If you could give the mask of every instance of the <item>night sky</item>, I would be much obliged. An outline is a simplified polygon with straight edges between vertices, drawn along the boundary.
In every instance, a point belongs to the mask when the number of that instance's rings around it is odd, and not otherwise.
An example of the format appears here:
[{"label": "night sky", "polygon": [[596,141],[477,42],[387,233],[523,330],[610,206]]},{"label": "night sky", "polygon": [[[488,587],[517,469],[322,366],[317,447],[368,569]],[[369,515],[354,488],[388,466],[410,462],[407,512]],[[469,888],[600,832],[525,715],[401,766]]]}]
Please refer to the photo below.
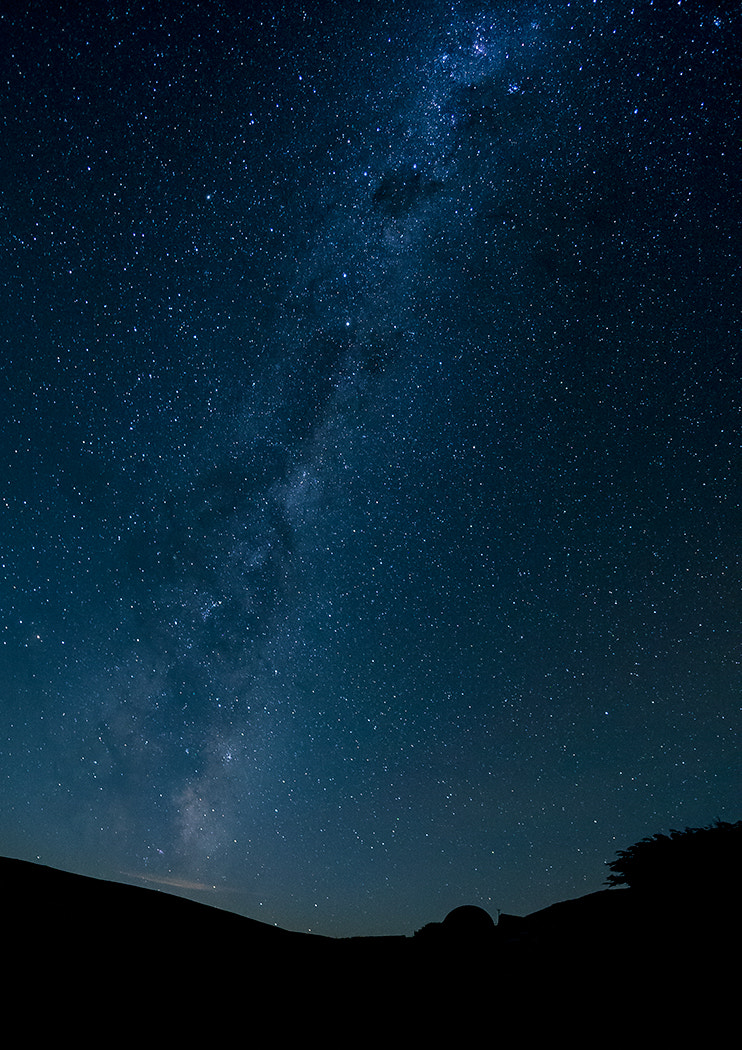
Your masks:
[{"label": "night sky", "polygon": [[601,888],[615,852],[652,833],[739,817],[740,515],[739,6],[736,2],[579,0],[555,3],[383,2],[52,2],[6,5],[0,19],[1,464],[0,853],[96,876],[170,890],[288,928],[335,935],[409,933],[463,902],[520,914]]}]

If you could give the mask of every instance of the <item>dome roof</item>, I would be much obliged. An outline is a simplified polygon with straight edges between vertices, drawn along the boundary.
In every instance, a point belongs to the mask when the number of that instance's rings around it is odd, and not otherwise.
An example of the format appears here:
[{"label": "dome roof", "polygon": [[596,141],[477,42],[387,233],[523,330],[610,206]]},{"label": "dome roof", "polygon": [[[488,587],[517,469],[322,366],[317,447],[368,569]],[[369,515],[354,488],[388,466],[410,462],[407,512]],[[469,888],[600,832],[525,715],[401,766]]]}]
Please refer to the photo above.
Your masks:
[{"label": "dome roof", "polygon": [[463,905],[452,910],[444,919],[444,925],[448,931],[464,934],[477,934],[490,932],[494,928],[495,924],[490,914],[482,908],[474,905]]}]

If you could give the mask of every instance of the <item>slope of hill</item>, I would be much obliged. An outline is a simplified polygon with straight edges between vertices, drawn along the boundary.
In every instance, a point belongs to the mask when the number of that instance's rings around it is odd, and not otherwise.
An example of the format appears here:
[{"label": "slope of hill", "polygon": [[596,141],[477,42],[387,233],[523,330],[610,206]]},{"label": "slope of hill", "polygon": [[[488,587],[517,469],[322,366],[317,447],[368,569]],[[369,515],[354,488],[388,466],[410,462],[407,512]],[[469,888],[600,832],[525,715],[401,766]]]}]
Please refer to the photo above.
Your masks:
[{"label": "slope of hill", "polygon": [[291,932],[162,892],[98,880],[16,860],[0,859],[0,886],[6,914],[4,956],[17,1001],[37,1004],[24,1015],[30,1031],[51,1033],[73,1027],[122,1027],[160,1037],[204,1038],[218,1034],[227,1019],[265,1032],[303,1034],[313,1029],[340,1032],[403,1032],[410,1038],[444,1033],[460,1039],[480,1023],[496,1024],[500,1034],[551,1033],[555,1018],[586,1035],[606,1028],[606,1018],[620,1016],[622,1025],[639,1023],[658,1037],[666,1034],[683,1002],[683,1030],[723,1017],[724,988],[731,975],[723,943],[739,934],[738,914],[724,927],[650,906],[626,889],[607,890],[559,903],[526,917],[501,916],[497,927],[478,909],[460,908],[442,923],[431,923],[413,936],[336,939]]}]

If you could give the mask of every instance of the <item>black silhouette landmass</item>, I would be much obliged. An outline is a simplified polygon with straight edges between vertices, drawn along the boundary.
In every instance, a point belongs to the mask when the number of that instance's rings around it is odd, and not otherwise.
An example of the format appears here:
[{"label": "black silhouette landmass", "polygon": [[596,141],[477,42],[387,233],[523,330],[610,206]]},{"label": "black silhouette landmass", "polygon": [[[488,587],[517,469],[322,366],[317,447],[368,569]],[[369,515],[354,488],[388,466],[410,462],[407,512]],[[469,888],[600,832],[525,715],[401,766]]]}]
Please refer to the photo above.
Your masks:
[{"label": "black silhouette landmass", "polygon": [[163,892],[90,878],[22,861],[0,858],[0,883],[4,913],[3,957],[7,1013],[20,1009],[22,1032],[42,1041],[69,1032],[115,1043],[186,1040],[186,1045],[240,1035],[240,1040],[329,1038],[332,1044],[375,1045],[380,1041],[480,1043],[485,1026],[490,1038],[546,1039],[566,1034],[573,1046],[631,1042],[695,1034],[713,1045],[736,1006],[740,917],[738,899],[688,901],[648,899],[628,888],[606,889],[523,916],[500,915],[497,925],[484,910],[466,905],[406,936],[334,938],[288,931]]}]

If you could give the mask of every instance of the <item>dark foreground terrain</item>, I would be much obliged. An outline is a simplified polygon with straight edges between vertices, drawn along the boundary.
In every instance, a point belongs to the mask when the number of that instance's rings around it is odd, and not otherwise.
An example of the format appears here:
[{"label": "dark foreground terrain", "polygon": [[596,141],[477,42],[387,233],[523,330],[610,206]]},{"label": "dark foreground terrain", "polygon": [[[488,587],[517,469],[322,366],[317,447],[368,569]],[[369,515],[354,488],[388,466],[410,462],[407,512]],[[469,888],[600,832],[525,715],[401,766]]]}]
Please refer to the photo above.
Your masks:
[{"label": "dark foreground terrain", "polygon": [[728,900],[692,901],[678,894],[647,900],[628,889],[605,890],[555,905],[525,917],[502,916],[496,927],[480,909],[463,908],[409,936],[337,939],[290,932],[162,892],[92,879],[16,860],[0,859],[0,884],[4,909],[3,963],[9,1016],[21,1019],[20,1041],[70,1034],[85,1042],[115,1045],[232,1040],[243,1042],[324,1040],[332,1045],[421,1044],[470,1046],[516,1038],[527,1043],[566,1036],[572,1045],[641,1045],[645,1041],[684,1035],[716,1046],[737,1011],[740,910]]}]

